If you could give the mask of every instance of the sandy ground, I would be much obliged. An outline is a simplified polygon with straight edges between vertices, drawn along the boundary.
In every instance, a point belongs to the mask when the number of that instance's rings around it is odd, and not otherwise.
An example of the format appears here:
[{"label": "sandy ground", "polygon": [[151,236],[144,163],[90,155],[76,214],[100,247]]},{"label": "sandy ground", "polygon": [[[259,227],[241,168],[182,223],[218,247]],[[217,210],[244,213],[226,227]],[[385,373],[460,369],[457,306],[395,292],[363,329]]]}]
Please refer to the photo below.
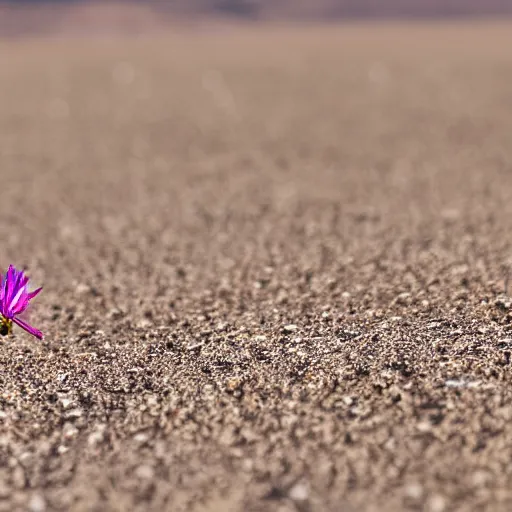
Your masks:
[{"label": "sandy ground", "polygon": [[508,511],[512,509],[512,377],[510,373],[512,302],[506,295],[511,258],[512,178],[512,26],[503,25],[437,25],[400,26],[264,28],[126,40],[22,40],[0,43],[0,220],[0,262],[24,266],[44,291],[33,304],[30,321],[47,334],[42,343],[19,331],[0,342],[0,511],[301,511]]}]

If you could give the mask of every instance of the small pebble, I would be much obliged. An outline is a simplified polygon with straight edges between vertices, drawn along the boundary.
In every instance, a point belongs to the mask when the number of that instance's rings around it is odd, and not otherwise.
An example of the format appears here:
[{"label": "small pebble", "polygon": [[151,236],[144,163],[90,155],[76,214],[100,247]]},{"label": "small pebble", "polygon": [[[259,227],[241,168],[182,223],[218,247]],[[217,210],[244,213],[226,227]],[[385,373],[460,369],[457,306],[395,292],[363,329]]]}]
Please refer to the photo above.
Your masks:
[{"label": "small pebble", "polygon": [[136,434],[133,439],[134,439],[134,441],[142,445],[143,444],[147,443],[149,440],[149,435],[143,432]]},{"label": "small pebble", "polygon": [[492,475],[488,472],[483,470],[478,470],[480,471],[475,471],[472,476],[472,482],[474,486],[478,487],[482,487],[489,483],[492,479]]},{"label": "small pebble", "polygon": [[44,497],[40,494],[34,494],[30,500],[28,506],[28,510],[31,512],[44,512],[46,509],[46,503]]},{"label": "small pebble", "polygon": [[412,483],[408,485],[407,485],[405,489],[405,492],[406,496],[414,500],[418,500],[422,498],[423,494],[423,487],[418,483]]},{"label": "small pebble", "polygon": [[154,478],[154,471],[152,467],[148,465],[139,465],[135,470],[135,474],[139,479],[144,480],[150,480]]},{"label": "small pebble", "polygon": [[434,494],[429,500],[427,508],[428,512],[444,512],[446,509],[446,501],[444,497],[438,494]]},{"label": "small pebble", "polygon": [[294,501],[299,502],[303,502],[307,500],[309,496],[309,488],[307,484],[303,482],[299,482],[293,486],[289,492],[289,497]]},{"label": "small pebble", "polygon": [[75,419],[80,418],[83,414],[83,413],[82,409],[78,408],[75,408],[65,413],[64,416],[67,419]]},{"label": "small pebble", "polygon": [[63,431],[63,435],[66,440],[70,440],[75,438],[78,434],[78,430],[75,426],[70,423],[66,423],[64,426]]},{"label": "small pebble", "polygon": [[228,379],[227,378],[225,385],[227,391],[232,392],[240,388],[242,383],[242,380],[238,377],[233,377]]},{"label": "small pebble", "polygon": [[89,286],[83,283],[81,283],[77,285],[75,290],[78,295],[84,295],[90,292],[90,290],[91,290]]},{"label": "small pebble", "polygon": [[100,444],[104,441],[104,433],[102,430],[98,430],[98,431],[91,433],[88,438],[88,444],[91,446],[96,446]]},{"label": "small pebble", "polygon": [[62,398],[61,401],[62,408],[66,410],[67,409],[74,403],[72,399],[66,398]]}]

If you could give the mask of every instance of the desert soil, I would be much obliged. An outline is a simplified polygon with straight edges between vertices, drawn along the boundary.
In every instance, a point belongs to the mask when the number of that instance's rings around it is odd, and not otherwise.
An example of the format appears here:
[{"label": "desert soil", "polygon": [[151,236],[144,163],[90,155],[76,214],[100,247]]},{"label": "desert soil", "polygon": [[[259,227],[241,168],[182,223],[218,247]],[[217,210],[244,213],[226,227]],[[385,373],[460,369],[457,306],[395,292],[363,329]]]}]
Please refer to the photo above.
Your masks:
[{"label": "desert soil", "polygon": [[280,511],[508,511],[512,509],[512,300],[507,296],[508,272],[512,265],[512,25],[467,23],[453,24],[269,27],[173,32],[161,37],[6,40],[0,43],[0,220],[0,262],[26,268],[34,283],[45,287],[32,306],[30,321],[46,333],[41,343],[19,330],[0,341],[0,511]]}]

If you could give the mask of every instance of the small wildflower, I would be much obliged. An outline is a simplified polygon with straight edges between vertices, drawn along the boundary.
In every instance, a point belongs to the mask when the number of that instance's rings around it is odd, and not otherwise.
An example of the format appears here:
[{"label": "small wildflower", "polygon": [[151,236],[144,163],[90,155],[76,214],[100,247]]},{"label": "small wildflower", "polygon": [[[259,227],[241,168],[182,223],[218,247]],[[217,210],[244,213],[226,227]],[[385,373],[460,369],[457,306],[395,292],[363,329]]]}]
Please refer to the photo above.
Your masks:
[{"label": "small wildflower", "polygon": [[26,310],[30,302],[43,288],[39,288],[31,292],[28,291],[28,284],[29,278],[25,276],[23,271],[16,270],[14,266],[10,265],[8,270],[2,278],[0,286],[0,334],[5,336],[11,333],[13,322],[22,328],[26,331],[39,339],[43,339],[43,333],[28,324],[24,321],[16,317]]}]

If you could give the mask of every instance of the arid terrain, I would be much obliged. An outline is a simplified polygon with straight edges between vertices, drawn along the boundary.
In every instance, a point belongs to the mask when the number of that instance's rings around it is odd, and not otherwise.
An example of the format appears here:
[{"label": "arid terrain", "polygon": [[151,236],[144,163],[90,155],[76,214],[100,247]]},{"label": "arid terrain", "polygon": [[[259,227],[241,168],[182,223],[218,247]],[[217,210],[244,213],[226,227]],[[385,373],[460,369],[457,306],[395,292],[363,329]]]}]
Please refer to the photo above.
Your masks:
[{"label": "arid terrain", "polygon": [[0,511],[181,512],[512,511],[512,299],[508,297],[512,275],[512,24],[460,22],[452,24],[285,26],[169,30],[166,34],[133,38],[12,39],[0,42],[0,262],[26,268],[34,283],[45,287],[32,306],[30,322],[46,333],[42,343],[19,330],[0,340]]}]

